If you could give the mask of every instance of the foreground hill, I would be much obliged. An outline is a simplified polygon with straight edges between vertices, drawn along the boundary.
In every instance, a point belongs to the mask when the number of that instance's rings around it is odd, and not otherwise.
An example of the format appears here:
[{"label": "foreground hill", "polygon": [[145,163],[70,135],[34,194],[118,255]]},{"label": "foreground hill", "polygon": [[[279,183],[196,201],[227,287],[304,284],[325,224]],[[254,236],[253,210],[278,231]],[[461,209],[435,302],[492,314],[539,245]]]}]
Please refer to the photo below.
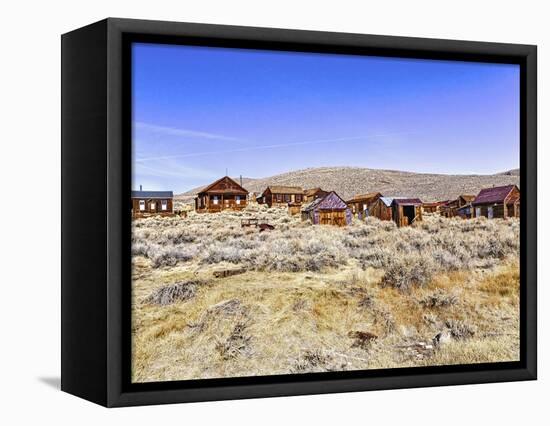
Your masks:
[{"label": "foreground hill", "polygon": [[[377,191],[387,196],[403,196],[418,197],[425,201],[435,201],[455,198],[461,194],[477,194],[481,188],[511,184],[519,185],[519,170],[514,170],[492,175],[460,175],[430,174],[351,167],[321,167],[294,171],[259,179],[243,178],[243,185],[249,192],[262,192],[268,185],[283,185],[300,186],[305,189],[316,187],[320,187],[326,190],[334,190],[346,200],[357,194]],[[176,196],[180,199],[189,199],[202,188],[198,188]]]}]

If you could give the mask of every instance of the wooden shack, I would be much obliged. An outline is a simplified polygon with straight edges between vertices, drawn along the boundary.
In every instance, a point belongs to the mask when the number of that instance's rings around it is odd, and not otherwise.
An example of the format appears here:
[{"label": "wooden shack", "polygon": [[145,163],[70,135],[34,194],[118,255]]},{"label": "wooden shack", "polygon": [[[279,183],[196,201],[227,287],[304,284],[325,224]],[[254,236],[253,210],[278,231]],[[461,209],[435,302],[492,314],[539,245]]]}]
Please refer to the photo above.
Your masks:
[{"label": "wooden shack", "polygon": [[440,213],[441,209],[442,206],[446,204],[449,200],[445,201],[427,202],[423,203],[422,207],[423,213]]},{"label": "wooden shack", "polygon": [[356,195],[351,199],[345,202],[351,210],[353,215],[359,218],[363,218],[370,215],[369,207],[377,201],[383,195],[378,192],[372,192],[370,193]]},{"label": "wooden shack", "polygon": [[440,212],[442,216],[449,218],[454,217],[459,215],[458,209],[461,209],[472,202],[475,198],[475,195],[465,194],[461,194],[456,199],[450,200],[443,204],[440,208]]},{"label": "wooden shack", "polygon": [[200,213],[209,212],[218,212],[226,209],[241,210],[245,208],[247,204],[248,191],[228,176],[224,176],[201,190],[195,199],[195,210]]},{"label": "wooden shack", "polygon": [[170,216],[174,215],[173,196],[173,191],[143,191],[140,186],[140,191],[131,191],[132,213],[132,217],[137,218],[153,216]]},{"label": "wooden shack", "polygon": [[301,187],[293,186],[268,186],[264,191],[261,196],[257,198],[257,199],[260,204],[266,204],[270,207],[279,206],[286,206],[290,203],[296,203],[300,204],[303,202],[304,192]]},{"label": "wooden shack", "polygon": [[302,220],[309,220],[314,224],[341,226],[345,226],[350,224],[352,220],[352,215],[351,211],[343,199],[336,193],[336,192],[332,191],[324,197],[316,199],[307,205],[302,209]]},{"label": "wooden shack", "polygon": [[474,217],[486,217],[490,219],[497,218],[520,217],[520,193],[519,188],[515,185],[509,185],[482,189],[472,202],[473,214]]},{"label": "wooden shack", "polygon": [[379,197],[376,201],[371,204],[369,208],[369,217],[375,217],[381,220],[391,221],[393,218],[392,204],[394,199],[397,197]]},{"label": "wooden shack", "polygon": [[315,199],[322,198],[329,194],[329,191],[324,190],[319,187],[315,188],[313,188],[305,190],[304,193],[304,203],[308,203],[314,201]]},{"label": "wooden shack", "polygon": [[407,226],[422,220],[422,201],[417,198],[395,198],[392,203],[392,216],[394,220],[398,227]]}]

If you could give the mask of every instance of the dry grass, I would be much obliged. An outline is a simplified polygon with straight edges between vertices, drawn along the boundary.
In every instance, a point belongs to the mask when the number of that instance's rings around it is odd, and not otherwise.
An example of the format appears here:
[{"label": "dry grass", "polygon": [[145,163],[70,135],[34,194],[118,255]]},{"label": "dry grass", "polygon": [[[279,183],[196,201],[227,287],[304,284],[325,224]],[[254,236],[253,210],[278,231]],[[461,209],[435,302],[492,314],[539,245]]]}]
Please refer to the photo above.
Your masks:
[{"label": "dry grass", "polygon": [[[371,220],[342,229],[307,225],[277,209],[256,209],[244,213],[192,214],[186,219],[172,218],[138,220],[134,226],[133,338],[133,380],[150,381],[242,376],[516,360],[519,356],[519,312],[518,221],[484,220],[467,221],[432,218],[416,227],[397,229],[392,224]],[[276,226],[276,230],[260,234],[255,228],[240,229],[240,217],[256,216]],[[245,273],[215,279],[216,269],[244,267]],[[436,347],[433,339],[440,333],[449,334],[449,341]]]}]

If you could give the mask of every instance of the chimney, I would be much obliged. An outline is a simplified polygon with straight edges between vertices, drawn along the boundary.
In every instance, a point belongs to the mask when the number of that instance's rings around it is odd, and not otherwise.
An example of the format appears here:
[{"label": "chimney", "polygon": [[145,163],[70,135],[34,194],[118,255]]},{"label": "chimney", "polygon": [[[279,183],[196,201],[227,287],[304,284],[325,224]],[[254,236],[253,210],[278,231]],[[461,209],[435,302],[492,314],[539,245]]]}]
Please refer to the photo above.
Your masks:
[{"label": "chimney", "polygon": [[142,190],[142,185],[140,183],[140,193]]},{"label": "chimney", "polygon": [[242,175],[240,175],[240,185],[242,188]]}]

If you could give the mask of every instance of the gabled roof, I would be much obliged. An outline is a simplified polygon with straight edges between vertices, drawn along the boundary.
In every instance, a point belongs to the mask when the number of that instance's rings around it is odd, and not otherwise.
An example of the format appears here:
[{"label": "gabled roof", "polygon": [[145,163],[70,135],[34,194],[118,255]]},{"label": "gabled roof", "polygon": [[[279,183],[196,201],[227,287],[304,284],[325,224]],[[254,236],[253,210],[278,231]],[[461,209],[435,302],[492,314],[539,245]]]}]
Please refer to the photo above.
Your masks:
[{"label": "gabled roof", "polygon": [[309,212],[318,209],[322,210],[327,209],[348,209],[348,207],[344,200],[333,190],[326,195],[313,201],[304,207],[301,211]]},{"label": "gabled roof", "polygon": [[[248,194],[248,191],[241,186],[234,180],[227,176],[224,176],[206,187],[197,192],[198,194],[210,192],[221,193],[231,193]],[[225,179],[233,187],[229,188],[219,188],[215,189],[215,187],[223,182]]]},{"label": "gabled roof", "polygon": [[383,195],[379,192],[371,192],[369,193],[361,194],[353,196],[351,199],[346,202],[348,203],[365,201],[368,201],[372,200],[377,197],[381,197]]},{"label": "gabled roof", "polygon": [[304,192],[302,188],[297,186],[291,186],[273,185],[269,185],[264,192],[265,193],[268,189],[272,192],[270,193],[279,194],[303,194]]},{"label": "gabled roof", "polygon": [[162,199],[173,198],[173,191],[132,191],[131,194],[131,198],[142,199]]},{"label": "gabled roof", "polygon": [[308,189],[304,191],[304,195],[309,196],[314,195],[319,192],[329,192],[324,190],[319,187],[314,188]]},{"label": "gabled roof", "polygon": [[379,199],[388,207],[392,206],[393,200],[403,198],[403,199],[406,197],[380,197]]},{"label": "gabled roof", "polygon": [[513,189],[518,187],[515,185],[508,185],[504,186],[489,188],[482,189],[472,203],[473,205],[478,204],[492,203],[496,203],[503,202]]},{"label": "gabled roof", "polygon": [[422,201],[418,198],[395,198],[393,202],[398,205],[422,205]]},{"label": "gabled roof", "polygon": [[467,202],[471,202],[477,197],[474,195],[466,194],[462,194],[457,198],[461,198],[465,201]]}]

